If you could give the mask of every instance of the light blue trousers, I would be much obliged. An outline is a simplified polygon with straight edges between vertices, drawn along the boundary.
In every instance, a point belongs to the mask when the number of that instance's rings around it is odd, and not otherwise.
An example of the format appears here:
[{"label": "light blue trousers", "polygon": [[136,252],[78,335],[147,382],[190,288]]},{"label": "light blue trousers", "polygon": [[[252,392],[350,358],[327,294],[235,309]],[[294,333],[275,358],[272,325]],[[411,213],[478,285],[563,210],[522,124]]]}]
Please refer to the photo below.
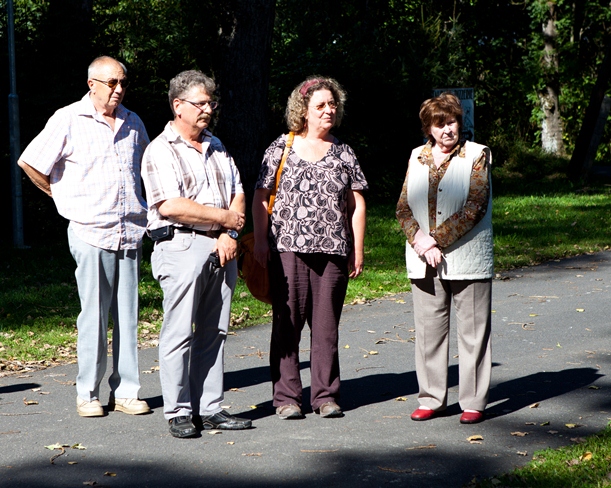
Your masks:
[{"label": "light blue trousers", "polygon": [[77,264],[75,273],[81,305],[81,311],[77,320],[78,335],[77,350],[79,368],[76,383],[78,397],[88,401],[99,398],[99,387],[106,370],[107,360],[107,340],[108,314],[110,309],[114,324],[112,345],[113,359],[113,371],[109,379],[110,390],[118,398],[137,398],[140,387],[137,350],[138,296],[139,267],[141,256],[141,248],[135,249],[114,251],[97,248],[86,243],[76,236],[69,226],[68,231],[70,250]]},{"label": "light blue trousers", "polygon": [[221,405],[224,398],[223,378],[224,370],[224,347],[229,325],[232,294],[237,280],[237,265],[234,259],[221,268],[213,268],[207,260],[217,240],[205,236],[183,233],[175,235],[173,239],[156,243],[151,259],[153,276],[159,281],[164,294],[164,317],[159,343],[160,378],[164,403],[164,415],[166,419],[194,414],[211,415],[222,410]]}]

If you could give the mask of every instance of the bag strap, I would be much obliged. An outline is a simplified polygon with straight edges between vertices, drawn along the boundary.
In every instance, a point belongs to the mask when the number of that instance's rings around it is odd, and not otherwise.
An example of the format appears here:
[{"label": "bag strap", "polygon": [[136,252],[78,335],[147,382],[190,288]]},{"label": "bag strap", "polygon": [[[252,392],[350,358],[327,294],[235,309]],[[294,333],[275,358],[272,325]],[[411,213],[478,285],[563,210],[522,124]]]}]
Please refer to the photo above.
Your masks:
[{"label": "bag strap", "polygon": [[287,158],[294,139],[294,132],[290,131],[287,137],[286,145],[283,154],[279,167],[276,174],[275,186],[269,198],[268,210],[268,214],[271,215],[273,208],[278,187],[282,171]]}]

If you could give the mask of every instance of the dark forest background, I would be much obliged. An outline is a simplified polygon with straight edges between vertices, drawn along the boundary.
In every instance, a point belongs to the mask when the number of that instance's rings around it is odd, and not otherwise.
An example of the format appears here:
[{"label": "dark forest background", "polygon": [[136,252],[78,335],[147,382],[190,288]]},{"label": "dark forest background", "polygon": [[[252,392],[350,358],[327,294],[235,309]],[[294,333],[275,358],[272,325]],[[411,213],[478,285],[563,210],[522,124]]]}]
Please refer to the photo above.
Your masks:
[{"label": "dark forest background", "polygon": [[[343,123],[334,133],[354,148],[371,186],[367,201],[388,203],[397,200],[411,148],[422,142],[417,109],[436,87],[472,87],[475,91],[475,140],[493,148],[495,177],[519,187],[541,179],[571,177],[571,159],[588,111],[597,113],[600,100],[591,94],[607,92],[611,28],[611,9],[609,0],[308,0],[15,0],[16,57],[22,149],[38,133],[55,110],[79,99],[86,93],[87,65],[98,55],[108,54],[126,63],[131,83],[123,104],[141,116],[152,140],[171,117],[167,96],[167,81],[184,69],[198,68],[216,78],[221,106],[213,129],[234,156],[250,193],[264,150],[285,129],[283,117],[286,100],[293,87],[311,73],[335,77],[346,88],[349,97]],[[53,203],[23,177],[25,243],[31,244],[64,239],[66,224],[57,214]],[[9,92],[6,2],[0,0],[0,93],[0,167],[0,203],[10,216],[11,201],[7,96]],[[606,126],[594,158],[597,165],[609,164],[611,129]],[[12,242],[8,218],[0,243]]]}]

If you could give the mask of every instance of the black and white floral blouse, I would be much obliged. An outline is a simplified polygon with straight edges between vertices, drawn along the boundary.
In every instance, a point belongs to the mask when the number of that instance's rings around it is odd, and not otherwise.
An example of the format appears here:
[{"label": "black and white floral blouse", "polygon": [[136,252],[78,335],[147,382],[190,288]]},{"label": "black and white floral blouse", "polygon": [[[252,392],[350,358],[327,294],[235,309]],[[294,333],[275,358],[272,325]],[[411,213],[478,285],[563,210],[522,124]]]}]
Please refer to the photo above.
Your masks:
[{"label": "black and white floral blouse", "polygon": [[[291,148],[283,169],[270,222],[269,233],[271,250],[279,252],[323,253],[347,256],[351,250],[350,224],[348,218],[348,190],[368,190],[368,185],[354,152],[349,146],[336,139],[322,160],[315,162],[303,161]],[[276,173],[285,148],[286,136],[282,135],[271,144],[265,153],[256,187],[273,190]]]}]

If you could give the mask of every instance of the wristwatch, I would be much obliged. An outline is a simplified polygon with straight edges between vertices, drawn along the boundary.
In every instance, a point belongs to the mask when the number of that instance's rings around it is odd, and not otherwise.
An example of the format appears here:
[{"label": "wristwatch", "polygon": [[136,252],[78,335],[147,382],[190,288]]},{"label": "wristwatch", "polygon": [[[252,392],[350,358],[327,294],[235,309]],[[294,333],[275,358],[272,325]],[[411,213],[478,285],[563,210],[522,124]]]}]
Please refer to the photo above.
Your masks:
[{"label": "wristwatch", "polygon": [[237,241],[239,234],[236,230],[232,229],[228,229],[226,232],[229,237]]}]

